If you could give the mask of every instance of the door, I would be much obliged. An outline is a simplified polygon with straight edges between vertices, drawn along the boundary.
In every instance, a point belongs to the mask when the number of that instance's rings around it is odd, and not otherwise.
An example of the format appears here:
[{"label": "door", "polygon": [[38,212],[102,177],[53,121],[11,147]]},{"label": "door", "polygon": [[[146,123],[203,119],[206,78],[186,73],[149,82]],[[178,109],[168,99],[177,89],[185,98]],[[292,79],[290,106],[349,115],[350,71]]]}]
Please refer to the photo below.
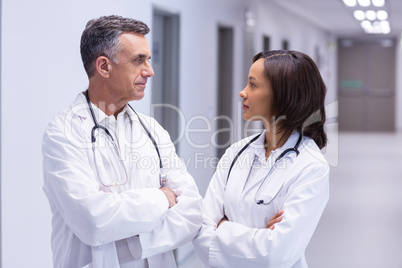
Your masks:
[{"label": "door", "polygon": [[156,75],[152,79],[152,101],[151,116],[155,118],[168,132],[177,149],[181,131],[180,120],[179,97],[179,31],[180,19],[178,14],[170,13],[166,11],[158,9],[154,9],[153,13],[152,46],[152,65]]},{"label": "door", "polygon": [[232,124],[231,126],[232,118],[232,96],[233,64],[233,29],[229,27],[223,27],[219,26],[218,31],[218,65],[217,110],[218,114],[217,121],[216,142],[217,150],[217,157],[220,158],[228,147],[231,145],[232,136]]},{"label": "door", "polygon": [[339,130],[344,131],[395,131],[395,63],[396,53],[395,40],[389,39],[379,39],[366,41],[354,40],[340,40],[339,44],[338,63],[338,87],[339,109]]}]

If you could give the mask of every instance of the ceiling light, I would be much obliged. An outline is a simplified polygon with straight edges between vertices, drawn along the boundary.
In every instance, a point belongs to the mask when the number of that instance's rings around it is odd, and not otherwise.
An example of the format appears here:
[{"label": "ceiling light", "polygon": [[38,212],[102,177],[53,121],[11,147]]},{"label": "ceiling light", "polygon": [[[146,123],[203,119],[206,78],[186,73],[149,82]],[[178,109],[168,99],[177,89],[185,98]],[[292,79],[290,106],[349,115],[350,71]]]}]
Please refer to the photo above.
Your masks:
[{"label": "ceiling light", "polygon": [[382,28],[382,33],[385,34],[389,34],[391,31],[391,29],[389,28]]},{"label": "ceiling light", "polygon": [[385,0],[372,0],[372,4],[377,7],[383,7],[385,4]]},{"label": "ceiling light", "polygon": [[387,11],[383,10],[378,10],[377,13],[377,18],[380,20],[386,20],[388,17],[388,15]]},{"label": "ceiling light", "polygon": [[343,1],[346,6],[353,7],[357,5],[357,4],[356,0],[343,0]]},{"label": "ceiling light", "polygon": [[369,34],[370,34],[374,33],[374,29],[370,24],[370,27],[363,27],[365,32]]},{"label": "ceiling light", "polygon": [[375,20],[376,18],[376,12],[372,10],[367,10],[365,14],[367,19],[370,20]]},{"label": "ceiling light", "polygon": [[373,33],[374,31],[374,29],[370,21],[366,20],[362,20],[364,21],[361,21],[361,26],[367,34],[368,33]]},{"label": "ceiling light", "polygon": [[367,20],[363,20],[361,23],[361,26],[364,28],[368,28],[372,26],[371,22]]},{"label": "ceiling light", "polygon": [[366,15],[365,15],[364,11],[360,10],[355,10],[354,13],[353,13],[356,20],[364,20]]},{"label": "ceiling light", "polygon": [[357,0],[360,6],[365,7],[371,6],[369,5],[371,4],[370,0]]},{"label": "ceiling light", "polygon": [[390,23],[387,21],[382,21],[380,22],[379,23],[382,28],[390,28]]},{"label": "ceiling light", "polygon": [[376,22],[373,22],[374,33],[378,33],[376,34],[382,33],[382,29],[380,23],[378,21],[374,21]]}]

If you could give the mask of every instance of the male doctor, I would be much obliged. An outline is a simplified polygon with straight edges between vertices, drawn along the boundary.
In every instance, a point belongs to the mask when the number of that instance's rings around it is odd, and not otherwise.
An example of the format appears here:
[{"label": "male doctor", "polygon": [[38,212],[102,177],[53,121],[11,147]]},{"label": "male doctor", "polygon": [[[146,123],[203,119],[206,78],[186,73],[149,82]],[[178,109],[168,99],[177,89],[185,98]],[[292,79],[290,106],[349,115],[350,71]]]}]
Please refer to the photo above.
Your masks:
[{"label": "male doctor", "polygon": [[70,106],[59,113],[47,127],[43,140],[43,152],[44,190],[49,201],[52,214],[52,246],[54,267],[60,268],[91,267],[177,267],[172,250],[192,240],[202,223],[201,199],[194,181],[176,154],[168,133],[152,118],[137,113],[127,102],[143,99],[147,81],[154,73],[149,61],[151,57],[146,35],[150,30],[143,22],[118,16],[105,16],[88,22],[81,38],[81,54],[85,70],[89,78],[88,90],[81,92]]}]

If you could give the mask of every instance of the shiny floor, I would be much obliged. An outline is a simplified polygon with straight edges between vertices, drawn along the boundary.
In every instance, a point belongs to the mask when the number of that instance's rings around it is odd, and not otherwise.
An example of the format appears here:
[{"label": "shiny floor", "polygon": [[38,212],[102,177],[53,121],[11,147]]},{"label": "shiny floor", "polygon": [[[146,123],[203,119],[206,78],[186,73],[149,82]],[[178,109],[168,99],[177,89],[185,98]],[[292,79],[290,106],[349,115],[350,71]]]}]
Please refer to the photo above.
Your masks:
[{"label": "shiny floor", "polygon": [[338,165],[331,168],[330,185],[330,199],[319,225],[307,250],[307,260],[310,267],[341,268],[398,268],[402,267],[402,133],[379,133],[375,134],[339,133],[339,157]]},{"label": "shiny floor", "polygon": [[[330,159],[331,170],[330,181],[330,200],[306,252],[307,260],[310,268],[402,268],[402,133],[377,133],[373,134],[351,133],[339,133],[336,140],[325,155]],[[179,265],[180,268],[194,268],[203,267],[196,255],[192,255]]]}]

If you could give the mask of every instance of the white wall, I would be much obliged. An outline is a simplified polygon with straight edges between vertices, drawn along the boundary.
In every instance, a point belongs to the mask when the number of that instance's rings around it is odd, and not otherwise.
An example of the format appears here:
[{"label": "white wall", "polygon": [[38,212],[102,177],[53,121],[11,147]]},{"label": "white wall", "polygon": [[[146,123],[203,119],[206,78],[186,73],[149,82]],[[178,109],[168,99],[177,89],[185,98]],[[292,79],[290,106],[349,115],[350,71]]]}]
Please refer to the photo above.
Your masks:
[{"label": "white wall", "polygon": [[[289,40],[290,47],[314,55],[314,46],[320,46],[324,60],[324,78],[328,79],[332,96],[332,88],[334,68],[334,52],[331,48],[332,37],[311,25],[284,12],[274,5],[267,5],[261,0],[250,1],[242,0],[170,0],[122,0],[54,1],[2,0],[2,37],[1,126],[1,169],[1,214],[2,267],[51,267],[50,230],[50,210],[42,188],[41,139],[46,126],[55,114],[74,99],[78,92],[86,89],[87,79],[80,60],[79,47],[81,33],[88,19],[108,14],[117,14],[142,20],[152,28],[152,6],[171,9],[181,15],[180,108],[186,116],[186,123],[195,116],[205,116],[211,124],[211,132],[215,130],[217,70],[217,25],[234,27],[234,77],[233,82],[234,102],[238,101],[237,94],[243,87],[243,38],[244,28],[243,21],[246,5],[254,5],[257,15],[255,51],[259,52],[262,34],[271,35],[273,49],[278,48],[283,37]],[[197,133],[180,143],[180,154],[189,164],[189,170],[199,184],[200,192],[204,193],[214,170],[212,166],[216,150],[210,145],[202,149],[195,148],[191,143],[210,144],[212,133]],[[133,103],[140,112],[149,113],[152,81],[147,95],[141,102]],[[207,128],[202,120],[196,120],[188,128]]]},{"label": "white wall", "polygon": [[396,112],[395,110],[396,116],[396,130],[398,131],[402,131],[402,76],[400,75],[402,70],[402,32],[396,42],[397,46],[396,75],[396,88],[395,92],[396,94],[395,98],[396,104]]}]

